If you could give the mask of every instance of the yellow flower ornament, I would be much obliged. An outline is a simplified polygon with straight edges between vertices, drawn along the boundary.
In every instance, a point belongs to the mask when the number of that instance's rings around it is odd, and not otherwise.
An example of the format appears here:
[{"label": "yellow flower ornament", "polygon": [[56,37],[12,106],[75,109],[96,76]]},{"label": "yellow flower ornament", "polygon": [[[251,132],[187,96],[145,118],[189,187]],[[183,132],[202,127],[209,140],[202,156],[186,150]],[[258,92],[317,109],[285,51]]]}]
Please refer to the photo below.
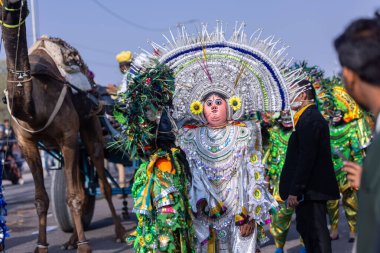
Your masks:
[{"label": "yellow flower ornament", "polygon": [[232,108],[235,111],[239,110],[241,107],[241,99],[239,97],[235,96],[232,97],[228,100],[229,104]]},{"label": "yellow flower ornament", "polygon": [[199,101],[195,101],[193,102],[192,102],[190,106],[190,110],[192,114],[197,115],[201,114],[203,111],[203,106],[201,102]]}]

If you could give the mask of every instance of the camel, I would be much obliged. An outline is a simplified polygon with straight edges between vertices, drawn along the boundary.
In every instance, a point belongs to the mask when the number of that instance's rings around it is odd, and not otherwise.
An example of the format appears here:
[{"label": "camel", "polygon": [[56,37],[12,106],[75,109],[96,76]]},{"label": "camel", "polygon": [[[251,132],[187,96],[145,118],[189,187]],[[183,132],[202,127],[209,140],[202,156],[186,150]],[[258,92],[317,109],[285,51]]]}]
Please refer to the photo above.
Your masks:
[{"label": "camel", "polygon": [[[101,189],[109,205],[115,225],[116,238],[123,241],[126,231],[116,213],[112,200],[111,188],[106,179],[104,164],[103,141],[100,123],[96,115],[80,118],[80,109],[76,100],[83,100],[83,97],[75,96],[65,80],[61,76],[49,57],[43,50],[36,50],[28,57],[25,21],[28,13],[26,0],[0,0],[2,30],[8,71],[7,88],[7,104],[12,117],[12,123],[17,140],[33,175],[35,187],[35,204],[38,217],[38,240],[34,253],[44,253],[48,252],[46,229],[49,200],[45,187],[41,160],[37,145],[39,141],[57,147],[62,152],[64,159],[64,169],[67,185],[66,193],[67,197],[67,204],[70,209],[74,224],[74,231],[68,242],[63,245],[66,249],[72,246],[77,248],[77,253],[87,253],[92,252],[84,231],[81,221],[81,215],[85,194],[80,180],[78,160],[78,138],[79,134],[96,169],[100,182]],[[45,64],[43,70],[35,74],[31,73],[31,68],[41,63]]]}]

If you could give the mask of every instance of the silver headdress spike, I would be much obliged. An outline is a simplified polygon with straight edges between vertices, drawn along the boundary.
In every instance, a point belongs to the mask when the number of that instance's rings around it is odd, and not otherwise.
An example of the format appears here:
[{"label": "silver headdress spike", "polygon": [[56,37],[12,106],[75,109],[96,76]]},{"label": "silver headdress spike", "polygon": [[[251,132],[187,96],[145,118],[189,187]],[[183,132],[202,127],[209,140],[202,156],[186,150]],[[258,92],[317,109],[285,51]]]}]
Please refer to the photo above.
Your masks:
[{"label": "silver headdress spike", "polygon": [[203,25],[202,25],[205,36],[206,35],[208,40],[211,40],[210,36],[207,29],[207,23]]},{"label": "silver headdress spike", "polygon": [[172,32],[170,28],[169,27],[169,31],[173,42],[177,47],[176,41]]},{"label": "silver headdress spike", "polygon": [[163,34],[162,35],[166,40],[168,42],[172,49],[175,48],[174,46],[168,38]]},{"label": "silver headdress spike", "polygon": [[191,42],[189,38],[189,35],[186,29],[186,26],[184,26],[184,28],[186,39],[186,43],[188,44],[192,43]]},{"label": "silver headdress spike", "polygon": [[153,54],[146,50],[140,47],[138,47],[138,49],[146,54],[150,57],[153,58],[154,57]]},{"label": "silver headdress spike", "polygon": [[256,44],[259,42],[263,29],[261,28],[258,29],[259,33],[258,35],[252,44],[253,47],[255,43]]},{"label": "silver headdress spike", "polygon": [[285,65],[286,67],[290,67],[294,59],[293,56]]},{"label": "silver headdress spike", "polygon": [[216,39],[219,40],[220,40],[219,29],[219,20],[216,20]]},{"label": "silver headdress spike", "polygon": [[220,21],[220,37],[221,35],[220,39],[224,41],[225,40],[223,28],[223,21]]},{"label": "silver headdress spike", "polygon": [[251,45],[253,41],[252,42],[253,37],[257,34],[256,33],[260,31],[260,28],[258,29],[253,33],[252,34],[249,39],[249,40],[248,44]]},{"label": "silver headdress spike", "polygon": [[237,29],[238,23],[238,21],[235,21],[235,24],[234,31],[230,40],[234,42],[237,42],[238,32],[238,27]]},{"label": "silver headdress spike", "polygon": [[300,68],[290,71],[283,76],[286,78],[292,78],[296,76],[300,76],[298,75],[302,72],[302,68]]},{"label": "silver headdress spike", "polygon": [[242,22],[242,23],[239,29],[240,33],[240,39],[241,37],[240,43],[243,43],[245,37],[245,33],[244,29],[246,25],[245,22]]},{"label": "silver headdress spike", "polygon": [[201,30],[199,28],[201,27],[199,27],[195,24],[194,23],[194,28],[196,31],[196,35],[194,36],[194,40],[195,42],[193,43],[201,42],[203,41],[202,36]]},{"label": "silver headdress spike", "polygon": [[176,27],[177,32],[177,36],[176,40],[177,46],[181,46],[183,44],[181,34],[181,25],[179,22]]},{"label": "silver headdress spike", "polygon": [[273,59],[281,65],[282,65],[280,60],[279,62],[278,60],[282,55],[289,47],[290,46],[283,46],[281,49],[277,50],[277,52],[273,55]]},{"label": "silver headdress spike", "polygon": [[274,37],[274,35],[270,35],[272,36],[269,36],[263,40],[264,45],[265,44],[268,44],[268,46],[273,39]]},{"label": "silver headdress spike", "polygon": [[170,51],[168,49],[160,45],[159,44],[152,41],[150,41],[150,45],[151,44],[153,48],[157,50],[157,49],[161,49],[165,51]]},{"label": "silver headdress spike", "polygon": [[275,51],[277,44],[279,44],[281,41],[281,39],[276,40],[278,41],[272,43],[271,45],[271,49],[269,53],[269,56],[273,57],[272,56],[273,51],[277,52]]}]

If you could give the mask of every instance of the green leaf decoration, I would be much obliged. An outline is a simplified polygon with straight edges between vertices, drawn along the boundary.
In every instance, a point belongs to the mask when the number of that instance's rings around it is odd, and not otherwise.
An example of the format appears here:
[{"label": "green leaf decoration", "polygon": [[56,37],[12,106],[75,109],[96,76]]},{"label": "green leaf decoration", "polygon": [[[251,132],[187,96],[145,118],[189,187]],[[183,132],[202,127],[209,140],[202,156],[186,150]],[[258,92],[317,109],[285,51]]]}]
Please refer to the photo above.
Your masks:
[{"label": "green leaf decoration", "polygon": [[166,66],[155,61],[155,65],[133,75],[126,92],[118,95],[117,102],[114,109],[114,116],[116,120],[121,126],[121,133],[122,137],[109,146],[121,149],[133,159],[147,159],[149,152],[153,151],[155,143],[154,141],[157,125],[156,120],[150,121],[148,117],[148,109],[151,117],[159,114],[164,106],[170,106],[174,90],[174,77],[172,71]]}]

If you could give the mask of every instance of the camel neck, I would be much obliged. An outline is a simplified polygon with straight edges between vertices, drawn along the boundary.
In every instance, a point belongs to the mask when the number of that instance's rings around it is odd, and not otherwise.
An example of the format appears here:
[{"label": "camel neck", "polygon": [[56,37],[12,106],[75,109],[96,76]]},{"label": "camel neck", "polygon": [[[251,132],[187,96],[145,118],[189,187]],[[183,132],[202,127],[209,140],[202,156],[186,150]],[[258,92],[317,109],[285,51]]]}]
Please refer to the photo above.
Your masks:
[{"label": "camel neck", "polygon": [[25,22],[24,21],[28,13],[27,6],[25,1],[20,1],[13,4],[9,3],[6,7],[2,6],[1,15],[4,45],[6,56],[6,61],[8,70],[7,83],[7,87],[9,98],[12,102],[10,105],[12,115],[17,118],[24,121],[28,121],[34,117],[34,107],[32,97],[32,83],[30,73],[30,65],[28,57],[27,39]]}]

